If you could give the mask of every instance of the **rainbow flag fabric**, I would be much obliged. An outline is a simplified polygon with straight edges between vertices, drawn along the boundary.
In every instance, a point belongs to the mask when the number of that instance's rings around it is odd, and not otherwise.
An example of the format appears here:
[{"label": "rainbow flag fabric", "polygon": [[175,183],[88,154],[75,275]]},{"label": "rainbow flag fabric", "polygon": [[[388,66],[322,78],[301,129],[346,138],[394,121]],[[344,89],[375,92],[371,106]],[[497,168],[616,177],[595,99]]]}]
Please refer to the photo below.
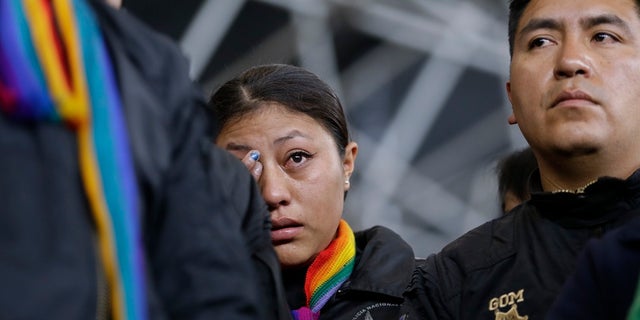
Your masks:
[{"label": "rainbow flag fabric", "polygon": [[296,310],[292,310],[292,316],[297,320],[314,320],[318,319],[322,308],[333,295],[350,276],[354,268],[356,251],[355,238],[353,231],[345,220],[341,220],[338,229],[337,236],[329,245],[326,249],[320,252],[307,271],[305,282],[305,293],[308,305]]},{"label": "rainbow flag fabric", "polygon": [[0,112],[19,121],[46,121],[59,122],[75,132],[78,142],[78,153],[83,185],[93,216],[99,241],[100,255],[109,286],[111,315],[115,319],[147,319],[144,274],[144,257],[141,245],[137,198],[138,194],[127,132],[117,85],[107,48],[90,6],[84,0],[0,0]]}]

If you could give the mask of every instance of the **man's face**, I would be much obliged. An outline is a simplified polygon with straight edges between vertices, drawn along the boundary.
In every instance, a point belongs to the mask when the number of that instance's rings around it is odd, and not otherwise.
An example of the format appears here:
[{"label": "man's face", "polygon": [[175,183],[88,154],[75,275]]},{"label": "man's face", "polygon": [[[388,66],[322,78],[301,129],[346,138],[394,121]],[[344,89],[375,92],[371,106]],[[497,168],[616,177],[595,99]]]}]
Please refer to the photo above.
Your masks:
[{"label": "man's face", "polygon": [[614,157],[623,152],[640,151],[640,34],[640,20],[633,0],[532,0],[525,10],[517,28],[507,90],[514,112],[514,121],[518,123],[523,134],[534,150],[540,153],[549,153],[567,155],[580,155],[604,152]]}]

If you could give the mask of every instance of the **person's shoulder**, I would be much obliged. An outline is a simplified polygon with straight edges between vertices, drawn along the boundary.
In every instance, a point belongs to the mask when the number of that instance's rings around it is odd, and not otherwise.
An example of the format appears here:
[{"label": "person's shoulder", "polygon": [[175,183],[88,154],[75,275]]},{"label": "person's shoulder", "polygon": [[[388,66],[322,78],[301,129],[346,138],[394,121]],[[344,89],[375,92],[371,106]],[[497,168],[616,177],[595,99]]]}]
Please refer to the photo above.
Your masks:
[{"label": "person's shoulder", "polygon": [[401,297],[409,282],[415,267],[415,257],[411,246],[400,237],[397,233],[386,227],[376,226],[355,233],[357,252],[356,264],[351,279],[351,288],[366,292],[375,292],[396,297]]},{"label": "person's shoulder", "polygon": [[449,263],[454,263],[465,273],[473,270],[488,267],[497,263],[515,254],[515,225],[523,211],[516,209],[516,211],[489,221],[467,232],[444,247],[440,252],[429,257],[432,260]]},{"label": "person's shoulder", "polygon": [[615,230],[609,233],[604,236],[608,241],[615,242],[619,242],[625,245],[632,245],[640,243],[640,232],[637,231],[640,230],[640,217],[635,217],[624,225]]},{"label": "person's shoulder", "polygon": [[634,261],[640,261],[640,231],[640,218],[635,218],[626,224],[605,234],[602,238],[590,240],[585,249],[586,254],[594,261],[610,263],[614,265],[620,263],[625,264],[626,260],[633,256]]},{"label": "person's shoulder", "polygon": [[407,261],[414,261],[414,255],[412,247],[398,234],[389,228],[381,226],[375,226],[356,232],[355,233],[355,239],[358,250],[361,254],[362,259],[368,260],[372,257],[380,257],[384,260],[388,260],[389,255],[394,256],[394,260]]},{"label": "person's shoulder", "polygon": [[131,41],[135,43],[154,44],[152,45],[171,47],[177,49],[177,46],[171,38],[153,29],[137,17],[125,9],[115,9],[101,1],[91,0],[90,3],[101,27],[112,31],[123,40]]},{"label": "person's shoulder", "polygon": [[92,0],[91,4],[107,47],[118,82],[121,96],[129,122],[135,123],[135,131],[143,131],[138,123],[145,122],[145,128],[152,127],[164,132],[176,145],[185,139],[182,135],[201,130],[194,129],[193,122],[210,123],[206,114],[204,93],[201,88],[190,78],[188,61],[176,43],[166,36],[154,30],[143,22],[123,9],[117,10],[105,4],[104,1]]},{"label": "person's shoulder", "polygon": [[410,245],[396,232],[387,227],[378,225],[355,232],[356,245],[361,248],[369,246],[388,248],[394,248],[398,250],[413,252]]},{"label": "person's shoulder", "polygon": [[398,239],[402,240],[400,235],[394,231],[389,228],[384,226],[378,225],[361,230],[354,232],[357,238],[364,238],[368,239],[381,237],[384,238]]},{"label": "person's shoulder", "polygon": [[100,1],[90,1],[105,38],[113,50],[117,46],[117,50],[123,51],[136,68],[143,71],[147,77],[167,77],[167,70],[178,70],[187,75],[188,69],[188,61],[175,41],[169,37],[153,29],[124,9],[116,10]]}]

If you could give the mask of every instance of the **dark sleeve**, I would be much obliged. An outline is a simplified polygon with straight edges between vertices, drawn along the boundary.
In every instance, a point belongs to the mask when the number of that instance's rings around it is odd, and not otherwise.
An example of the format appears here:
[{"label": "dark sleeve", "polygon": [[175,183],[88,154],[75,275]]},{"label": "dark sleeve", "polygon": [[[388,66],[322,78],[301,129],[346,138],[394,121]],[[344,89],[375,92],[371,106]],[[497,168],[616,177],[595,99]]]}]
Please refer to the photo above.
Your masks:
[{"label": "dark sleeve", "polygon": [[[149,229],[150,260],[159,294],[170,316],[175,319],[260,319],[259,301],[256,292],[258,287],[257,278],[251,264],[250,251],[244,238],[243,222],[252,212],[238,212],[234,206],[234,199],[228,197],[224,189],[233,187],[234,183],[224,185],[221,180],[213,179],[217,175],[237,175],[240,179],[247,170],[233,165],[229,161],[225,167],[214,159],[221,154],[213,154],[211,143],[202,137],[194,134],[183,141],[180,154],[176,154],[167,179],[160,206],[154,214],[153,224]],[[248,201],[251,188],[238,188],[236,199]],[[246,179],[252,179],[247,173]]]},{"label": "dark sleeve", "polygon": [[548,314],[548,319],[625,319],[633,299],[638,281],[638,267],[640,263],[640,258],[637,253],[632,252],[638,248],[637,243],[628,243],[620,242],[615,233],[611,233],[600,239],[591,240],[577,260],[576,271],[567,280],[560,293],[557,297]]},{"label": "dark sleeve", "polygon": [[[413,274],[410,284],[404,295],[405,299],[402,309],[402,313],[409,315],[408,319],[436,319],[441,320],[454,319],[454,315],[448,312],[447,305],[448,301],[454,300],[455,297],[447,297],[448,295],[444,290],[440,273],[447,272],[441,262],[441,258],[436,254],[432,254],[426,259],[418,262],[416,269]],[[456,269],[451,269],[452,272]]]},{"label": "dark sleeve", "polygon": [[261,314],[259,319],[290,319],[290,314],[283,288],[279,263],[270,239],[271,222],[269,213],[255,181],[249,174],[245,166],[236,158],[229,153],[212,145],[210,152],[213,168],[220,168],[224,170],[210,170],[211,176],[210,181],[219,186],[223,198],[219,201],[229,207],[228,212],[232,212],[236,227],[240,229],[243,235],[243,239],[250,254],[252,267],[256,277],[256,281],[253,285],[256,289],[258,300],[264,308],[260,310]]},{"label": "dark sleeve", "polygon": [[[150,30],[125,12],[117,12],[97,1],[93,1],[116,68],[140,187],[140,194],[148,268],[150,272],[149,291],[161,310],[173,319],[269,319],[264,316],[273,307],[259,300],[261,290],[256,268],[252,262],[251,247],[252,237],[247,234],[248,224],[263,232],[266,210],[258,205],[261,201],[252,184],[253,179],[239,161],[226,161],[226,154],[215,150],[208,134],[211,130],[205,110],[203,92],[189,79],[187,64],[176,46],[166,38]],[[264,236],[259,234],[257,241],[264,241]]]},{"label": "dark sleeve", "polygon": [[594,263],[593,251],[591,246],[587,246],[577,261],[577,268],[574,274],[568,279],[560,293],[557,297],[547,316],[548,319],[601,319],[608,318],[602,312],[602,299],[600,290],[596,280],[596,267]]}]

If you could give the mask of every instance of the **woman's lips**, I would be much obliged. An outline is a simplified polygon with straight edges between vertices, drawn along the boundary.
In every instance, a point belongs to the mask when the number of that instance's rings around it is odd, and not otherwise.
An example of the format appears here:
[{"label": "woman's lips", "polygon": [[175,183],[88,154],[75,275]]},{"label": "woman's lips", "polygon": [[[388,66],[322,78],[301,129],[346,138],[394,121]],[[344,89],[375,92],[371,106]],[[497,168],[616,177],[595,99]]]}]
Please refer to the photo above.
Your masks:
[{"label": "woman's lips", "polygon": [[299,225],[297,226],[293,226],[276,229],[271,229],[271,239],[273,243],[287,242],[291,240],[301,233],[304,227]]},{"label": "woman's lips", "polygon": [[273,243],[290,241],[304,230],[304,226],[295,220],[285,217],[280,218],[272,220],[271,237]]}]

